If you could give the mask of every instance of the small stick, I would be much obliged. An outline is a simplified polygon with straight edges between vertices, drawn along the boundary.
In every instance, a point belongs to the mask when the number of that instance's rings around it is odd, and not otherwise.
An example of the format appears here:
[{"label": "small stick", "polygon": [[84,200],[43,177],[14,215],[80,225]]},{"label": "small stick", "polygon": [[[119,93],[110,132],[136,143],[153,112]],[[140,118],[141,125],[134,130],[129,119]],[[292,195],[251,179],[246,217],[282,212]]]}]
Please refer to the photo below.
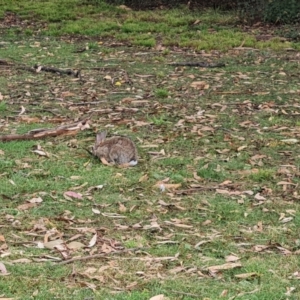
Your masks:
[{"label": "small stick", "polygon": [[183,66],[198,67],[215,68],[221,67],[225,67],[225,64],[223,63],[219,63],[211,64],[204,62],[174,62],[176,63],[171,63],[168,65],[177,66]]},{"label": "small stick", "polygon": [[108,253],[104,253],[92,255],[80,257],[69,259],[58,263],[59,265],[63,265],[71,263],[77,261],[83,261],[92,259],[103,258],[108,258],[109,255],[112,255],[125,253],[130,252],[134,252],[146,249],[147,248],[129,248],[131,249],[126,249],[113,252]]}]

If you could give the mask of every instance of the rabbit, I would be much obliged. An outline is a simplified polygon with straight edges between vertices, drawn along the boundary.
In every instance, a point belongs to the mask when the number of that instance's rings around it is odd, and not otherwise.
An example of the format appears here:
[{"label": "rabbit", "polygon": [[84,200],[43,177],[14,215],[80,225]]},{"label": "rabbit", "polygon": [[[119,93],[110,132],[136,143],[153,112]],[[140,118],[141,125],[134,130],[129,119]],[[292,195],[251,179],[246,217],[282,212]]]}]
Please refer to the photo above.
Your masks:
[{"label": "rabbit", "polygon": [[135,145],[132,140],[126,137],[113,137],[106,140],[106,131],[98,133],[97,132],[95,144],[93,148],[92,153],[100,159],[102,163],[110,165],[115,164],[119,165],[123,167],[135,166],[138,162],[137,157],[137,149]]}]

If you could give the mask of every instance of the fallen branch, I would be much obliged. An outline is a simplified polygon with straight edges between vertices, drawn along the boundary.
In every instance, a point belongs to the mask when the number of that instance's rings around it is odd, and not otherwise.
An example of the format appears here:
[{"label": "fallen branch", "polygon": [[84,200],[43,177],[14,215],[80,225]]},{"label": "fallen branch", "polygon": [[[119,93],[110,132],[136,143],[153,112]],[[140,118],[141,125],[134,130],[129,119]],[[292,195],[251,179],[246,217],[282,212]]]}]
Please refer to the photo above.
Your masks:
[{"label": "fallen branch", "polygon": [[61,75],[64,74],[76,77],[77,78],[81,79],[81,75],[80,70],[77,70],[75,71],[71,69],[59,69],[59,68],[43,66],[39,65],[35,65],[32,67],[7,61],[3,59],[0,59],[0,65],[16,67],[16,69],[19,69],[28,71],[33,73],[37,73],[41,71],[59,74]]},{"label": "fallen branch", "polygon": [[77,106],[92,105],[97,105],[101,103],[106,103],[109,101],[105,100],[103,101],[99,101],[83,102],[71,103],[70,106]]},{"label": "fallen branch", "polygon": [[83,130],[87,128],[89,128],[88,120],[84,120],[79,122],[67,125],[56,127],[58,128],[48,128],[36,129],[32,130],[25,134],[14,134],[4,135],[0,136],[0,141],[7,142],[7,141],[20,140],[31,140],[42,139],[48,137],[53,137],[61,135],[75,135],[79,132],[77,131]]},{"label": "fallen branch", "polygon": [[29,71],[35,73],[37,73],[41,71],[53,73],[57,73],[61,75],[64,74],[73,76],[77,78],[80,78],[80,70],[74,71],[71,69],[61,69],[53,67],[49,67],[36,65],[34,67],[22,66],[17,66],[17,69],[20,69]]},{"label": "fallen branch", "polygon": [[80,257],[78,257],[66,260],[58,263],[59,265],[63,265],[71,263],[77,261],[83,261],[93,259],[106,258],[110,255],[120,254],[130,252],[134,252],[146,249],[148,248],[129,248],[131,249],[126,249],[112,252],[108,253],[104,253],[92,255]]}]

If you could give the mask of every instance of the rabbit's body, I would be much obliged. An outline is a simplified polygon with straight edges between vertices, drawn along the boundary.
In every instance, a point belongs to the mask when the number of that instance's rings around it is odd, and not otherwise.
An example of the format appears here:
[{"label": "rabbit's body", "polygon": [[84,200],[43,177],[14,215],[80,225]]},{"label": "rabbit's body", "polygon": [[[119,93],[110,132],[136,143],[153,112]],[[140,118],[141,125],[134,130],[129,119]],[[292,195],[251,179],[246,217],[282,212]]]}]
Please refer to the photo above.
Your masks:
[{"label": "rabbit's body", "polygon": [[137,150],[135,145],[132,140],[126,137],[113,137],[106,140],[106,132],[102,132],[97,134],[95,144],[93,150],[93,154],[102,160],[103,159],[107,161],[108,163],[113,164],[133,166],[137,164]]}]

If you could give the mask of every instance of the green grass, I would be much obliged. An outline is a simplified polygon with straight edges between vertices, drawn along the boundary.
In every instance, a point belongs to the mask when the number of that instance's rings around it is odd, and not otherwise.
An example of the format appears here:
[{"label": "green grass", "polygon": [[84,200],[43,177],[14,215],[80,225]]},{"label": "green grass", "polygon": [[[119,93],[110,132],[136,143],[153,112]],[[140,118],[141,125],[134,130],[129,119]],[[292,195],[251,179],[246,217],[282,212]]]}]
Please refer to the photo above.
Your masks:
[{"label": "green grass", "polygon": [[[33,129],[53,127],[74,122],[82,118],[90,117],[90,127],[72,136],[62,136],[40,140],[0,142],[0,239],[1,259],[10,274],[2,277],[0,283],[1,297],[20,299],[86,299],[147,300],[161,293],[170,299],[295,299],[299,299],[298,278],[299,226],[300,222],[298,193],[300,157],[299,144],[286,141],[299,138],[299,74],[294,52],[280,51],[286,47],[300,48],[298,43],[283,43],[276,39],[260,43],[249,33],[241,32],[235,26],[235,16],[216,11],[197,13],[182,9],[141,12],[127,11],[95,1],[25,1],[1,1],[1,17],[8,11],[16,12],[27,25],[2,28],[1,58],[12,65],[0,65],[0,134],[25,133]],[[105,166],[86,152],[94,143],[95,133],[102,130],[132,137],[138,147],[140,160],[136,167],[125,169]],[[196,51],[204,50],[211,62],[220,61],[227,65],[223,68],[176,67],[169,64],[174,61],[207,60]],[[34,74],[19,67],[37,65],[81,70],[81,79],[42,71]],[[209,267],[226,264],[229,255],[237,256],[242,266],[211,273]],[[74,262],[61,266],[53,258],[60,260],[102,253],[105,257]],[[40,248],[45,241],[63,239],[62,249]],[[20,206],[39,196],[44,201],[24,211]],[[82,194],[82,199],[65,197],[66,190]],[[206,82],[206,89],[192,87],[194,81]],[[73,240],[85,246],[75,250],[68,247]],[[259,49],[238,51],[231,49],[241,45]],[[47,153],[47,158],[33,151],[38,148]],[[97,237],[95,244],[88,247],[95,233]],[[121,253],[115,251],[132,248],[139,249]],[[236,275],[255,273],[243,279]]]},{"label": "green grass", "polygon": [[178,46],[183,47],[192,47],[199,51],[203,50],[208,51],[212,49],[224,51],[238,46],[266,49],[270,48],[276,50],[291,48],[299,49],[299,44],[286,41],[276,37],[264,42],[257,41],[251,34],[237,30],[234,26],[239,21],[233,13],[228,13],[216,10],[210,10],[202,12],[190,11],[184,6],[178,9],[145,12],[125,10],[117,6],[113,7],[101,1],[94,2],[90,1],[86,3],[80,0],[34,2],[30,1],[13,1],[3,0],[0,10],[0,16],[5,17],[5,12],[9,11],[17,14],[28,23],[32,21],[32,25],[24,30],[17,28],[7,29],[12,35],[17,34],[50,36],[71,35],[81,34],[93,36],[99,40],[113,37],[136,46],[153,47],[158,46],[158,41],[168,47]]}]

